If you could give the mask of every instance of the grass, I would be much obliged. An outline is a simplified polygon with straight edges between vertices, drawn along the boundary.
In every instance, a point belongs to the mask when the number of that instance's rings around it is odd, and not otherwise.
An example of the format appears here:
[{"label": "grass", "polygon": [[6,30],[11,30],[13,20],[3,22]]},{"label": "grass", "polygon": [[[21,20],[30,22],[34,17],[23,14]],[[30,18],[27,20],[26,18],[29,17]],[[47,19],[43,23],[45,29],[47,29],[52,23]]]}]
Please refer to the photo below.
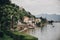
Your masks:
[{"label": "grass", "polygon": [[1,40],[13,40],[13,38],[11,38],[8,36],[4,34],[5,35],[1,38],[0,39]]},{"label": "grass", "polygon": [[35,37],[24,33],[21,33],[17,31],[15,32],[3,32],[4,34],[2,38],[0,36],[0,40],[37,40],[39,39]]},{"label": "grass", "polygon": [[16,35],[19,35],[24,36],[24,40],[37,40],[39,39],[35,37],[24,33],[16,32],[12,32]]}]

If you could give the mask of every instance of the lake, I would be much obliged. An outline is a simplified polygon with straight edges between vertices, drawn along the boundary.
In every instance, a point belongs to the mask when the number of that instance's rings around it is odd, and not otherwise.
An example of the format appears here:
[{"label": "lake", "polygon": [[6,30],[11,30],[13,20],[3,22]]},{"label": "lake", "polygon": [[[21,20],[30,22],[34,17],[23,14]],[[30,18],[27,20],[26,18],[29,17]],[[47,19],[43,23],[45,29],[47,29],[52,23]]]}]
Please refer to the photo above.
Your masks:
[{"label": "lake", "polygon": [[41,28],[39,27],[34,28],[36,29],[29,29],[26,33],[36,37],[39,39],[37,40],[60,40],[60,23],[53,23],[53,25],[49,24],[45,25],[41,31]]}]

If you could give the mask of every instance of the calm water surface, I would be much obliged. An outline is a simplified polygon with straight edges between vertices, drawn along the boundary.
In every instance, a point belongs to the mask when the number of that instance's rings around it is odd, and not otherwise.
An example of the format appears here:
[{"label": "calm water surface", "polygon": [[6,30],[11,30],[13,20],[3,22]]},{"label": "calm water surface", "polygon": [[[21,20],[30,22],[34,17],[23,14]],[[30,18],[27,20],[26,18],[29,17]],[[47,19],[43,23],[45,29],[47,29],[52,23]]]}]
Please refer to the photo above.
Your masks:
[{"label": "calm water surface", "polygon": [[26,33],[36,37],[39,39],[37,40],[60,40],[60,23],[53,23],[53,25],[47,24],[42,30],[41,32],[41,28],[37,27],[34,29],[29,29],[27,33],[26,31]]}]

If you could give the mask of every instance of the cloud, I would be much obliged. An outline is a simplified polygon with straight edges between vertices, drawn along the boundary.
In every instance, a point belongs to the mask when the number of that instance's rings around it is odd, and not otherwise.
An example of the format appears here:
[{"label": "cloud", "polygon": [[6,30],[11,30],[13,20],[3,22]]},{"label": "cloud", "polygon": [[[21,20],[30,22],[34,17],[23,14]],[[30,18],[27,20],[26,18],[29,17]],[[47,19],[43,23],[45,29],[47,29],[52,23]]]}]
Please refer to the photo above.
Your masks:
[{"label": "cloud", "polygon": [[34,15],[36,15],[42,13],[58,13],[59,15],[60,11],[60,1],[58,0],[16,0],[18,1],[14,0],[12,1],[15,1],[16,4],[20,6],[22,6],[28,11],[29,11]]}]

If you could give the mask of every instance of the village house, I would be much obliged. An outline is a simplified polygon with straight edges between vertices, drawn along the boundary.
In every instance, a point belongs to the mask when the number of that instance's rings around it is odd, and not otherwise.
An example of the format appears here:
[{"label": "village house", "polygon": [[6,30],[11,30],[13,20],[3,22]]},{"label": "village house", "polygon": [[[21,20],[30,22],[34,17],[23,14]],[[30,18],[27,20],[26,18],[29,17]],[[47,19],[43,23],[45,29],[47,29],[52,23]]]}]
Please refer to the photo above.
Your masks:
[{"label": "village house", "polygon": [[35,25],[34,21],[35,22],[34,18],[30,18],[26,16],[24,16],[24,22],[28,25],[33,27]]},{"label": "village house", "polygon": [[25,16],[24,17],[23,22],[28,23],[29,21],[29,17]]},{"label": "village house", "polygon": [[37,18],[33,19],[35,18],[30,18],[26,16],[24,16],[24,22],[28,24],[33,24],[34,23],[35,24],[41,22],[41,19]]},{"label": "village house", "polygon": [[41,22],[41,19],[37,18],[35,20],[35,24]]}]

